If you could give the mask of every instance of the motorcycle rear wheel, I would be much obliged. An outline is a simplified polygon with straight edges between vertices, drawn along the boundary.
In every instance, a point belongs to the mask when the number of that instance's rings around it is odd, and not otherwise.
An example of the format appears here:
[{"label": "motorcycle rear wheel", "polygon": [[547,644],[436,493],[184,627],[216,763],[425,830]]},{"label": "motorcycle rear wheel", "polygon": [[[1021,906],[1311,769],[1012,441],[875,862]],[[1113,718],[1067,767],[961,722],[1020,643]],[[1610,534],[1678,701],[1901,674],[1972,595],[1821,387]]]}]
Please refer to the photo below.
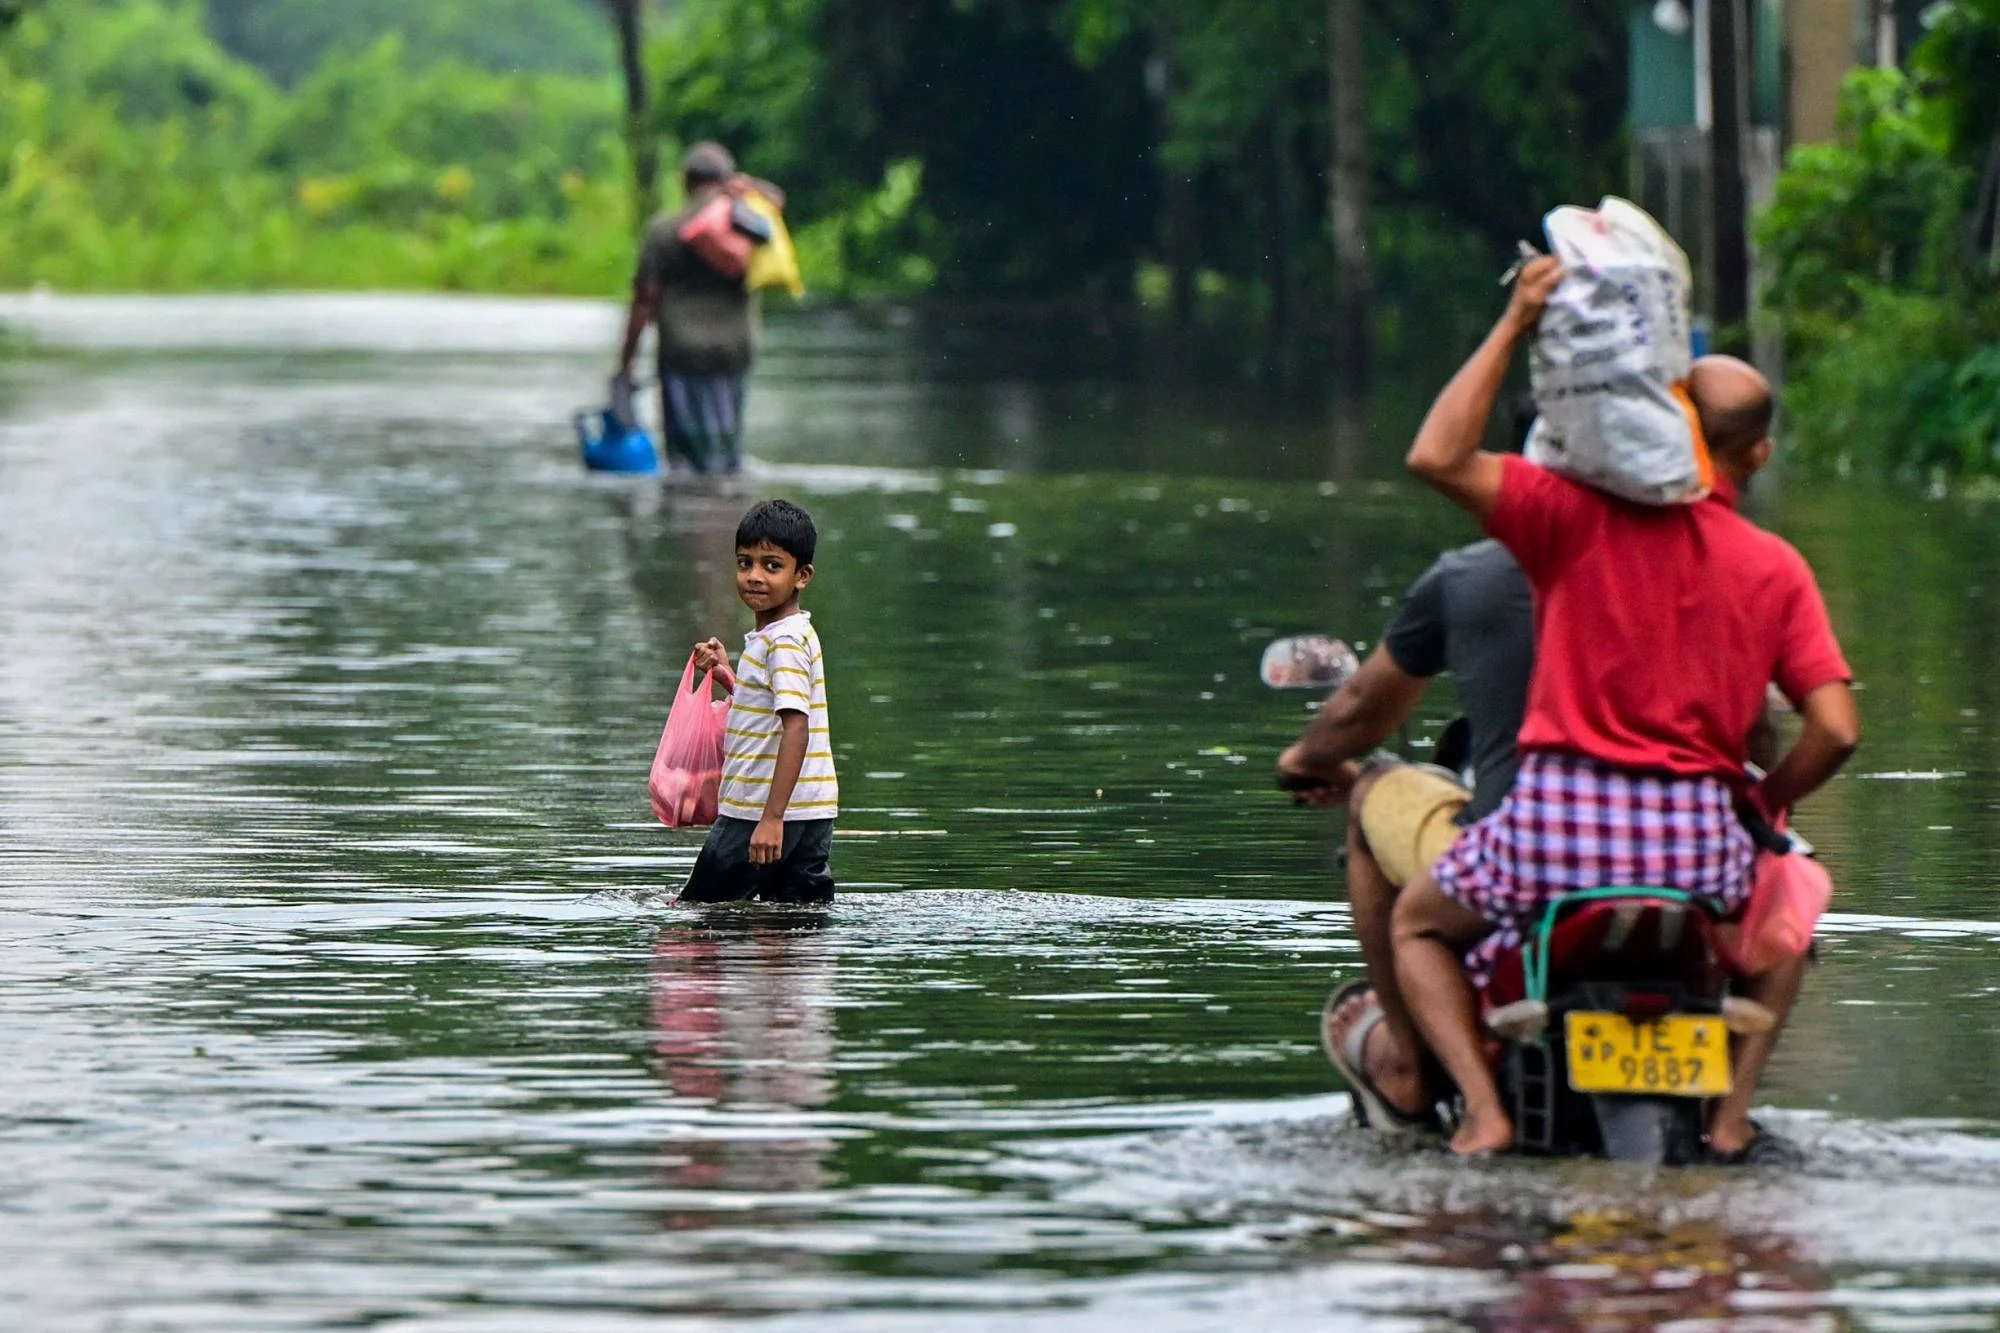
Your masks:
[{"label": "motorcycle rear wheel", "polygon": [[1613,1160],[1655,1165],[1687,1165],[1703,1160],[1702,1103],[1692,1098],[1592,1094],[1589,1098],[1601,1137],[1604,1156]]}]

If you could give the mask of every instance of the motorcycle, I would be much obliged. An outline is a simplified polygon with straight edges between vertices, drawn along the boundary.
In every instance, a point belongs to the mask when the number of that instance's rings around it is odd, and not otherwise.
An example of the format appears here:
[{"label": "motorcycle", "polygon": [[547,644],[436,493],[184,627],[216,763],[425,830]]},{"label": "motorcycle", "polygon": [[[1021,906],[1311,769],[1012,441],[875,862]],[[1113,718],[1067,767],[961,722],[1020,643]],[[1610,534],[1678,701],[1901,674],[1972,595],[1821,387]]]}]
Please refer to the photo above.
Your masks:
[{"label": "motorcycle", "polygon": [[[1593,1156],[1664,1166],[1703,1160],[1704,1101],[1727,1094],[1731,1085],[1730,1034],[1768,1031],[1778,1021],[1770,1009],[1733,992],[1736,976],[1717,905],[1676,890],[1649,886],[1606,886],[1569,893],[1552,901],[1520,947],[1501,956],[1480,1001],[1495,1076],[1516,1127],[1516,1150],[1530,1155]],[[1359,667],[1355,653],[1340,641],[1316,635],[1276,641],[1266,649],[1259,675],[1274,689],[1337,689]],[[1457,769],[1464,729],[1446,728],[1432,760]],[[1455,1096],[1438,1108],[1442,1124],[1454,1124],[1459,1110]]]}]

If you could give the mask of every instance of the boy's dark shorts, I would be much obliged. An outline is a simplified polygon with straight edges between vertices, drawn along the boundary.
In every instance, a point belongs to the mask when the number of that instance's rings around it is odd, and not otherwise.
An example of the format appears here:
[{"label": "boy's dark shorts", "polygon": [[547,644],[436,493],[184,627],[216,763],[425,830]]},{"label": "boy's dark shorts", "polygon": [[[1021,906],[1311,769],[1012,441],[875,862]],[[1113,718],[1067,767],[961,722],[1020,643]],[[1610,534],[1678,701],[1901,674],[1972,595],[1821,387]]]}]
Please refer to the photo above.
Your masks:
[{"label": "boy's dark shorts", "polygon": [[834,820],[789,821],[784,824],[783,855],[775,864],[751,865],[747,852],[757,822],[720,816],[712,827],[678,901],[712,903],[756,899],[771,903],[802,904],[831,902],[836,884],[828,868]]}]

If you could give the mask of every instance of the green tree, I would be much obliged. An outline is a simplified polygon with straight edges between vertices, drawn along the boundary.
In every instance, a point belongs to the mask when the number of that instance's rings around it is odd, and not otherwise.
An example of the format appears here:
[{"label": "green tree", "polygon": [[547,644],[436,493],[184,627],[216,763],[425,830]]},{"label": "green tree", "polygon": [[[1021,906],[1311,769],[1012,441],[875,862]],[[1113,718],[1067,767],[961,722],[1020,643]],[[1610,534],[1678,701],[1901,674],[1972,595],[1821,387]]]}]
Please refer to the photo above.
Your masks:
[{"label": "green tree", "polygon": [[1155,220],[1156,179],[1151,149],[1157,115],[1146,94],[1143,45],[1119,40],[1088,65],[1073,59],[1041,14],[998,4],[883,6],[860,0],[686,0],[657,41],[662,129],[681,141],[713,137],[731,145],[748,167],[787,186],[799,217],[825,217],[866,205],[898,164],[921,164],[922,198],[891,236],[860,236],[876,253],[845,253],[844,267],[880,270],[893,266],[897,249],[922,251],[939,290],[1045,296],[1119,296],[1129,291],[1133,267]]},{"label": "green tree", "polygon": [[[757,168],[791,185],[801,217],[837,215],[874,196],[890,167],[907,163],[922,183],[907,218],[871,239],[884,253],[844,256],[855,270],[915,251],[943,290],[1126,297],[1154,267],[1179,276],[1161,289],[1187,296],[1196,287],[1268,311],[1284,327],[1300,302],[1325,315],[1334,283],[1326,183],[1331,135],[1324,25],[1268,0],[1216,7],[1191,0],[935,1],[884,7],[846,0],[683,0],[654,48],[663,135],[724,138]],[[1568,0],[1527,8],[1501,0],[1390,0],[1366,7],[1368,246],[1391,346],[1438,340],[1438,320],[1477,303],[1468,279],[1491,272],[1552,203],[1593,198],[1623,181],[1625,6],[1608,0]]]},{"label": "green tree", "polygon": [[500,75],[452,61],[413,68],[396,39],[329,61],[289,93],[220,49],[203,29],[197,8],[161,0],[109,0],[103,4],[32,7],[0,46],[0,176],[0,286],[132,289],[235,287],[459,287],[514,290],[609,291],[629,264],[630,224],[616,130],[616,86],[606,76]]},{"label": "green tree", "polygon": [[1911,71],[1857,70],[1842,91],[1840,142],[1794,151],[1758,231],[1771,268],[1769,299],[1784,321],[1793,367],[1787,394],[1801,436],[1802,454],[1893,474],[2000,475],[2000,249],[1994,212],[2000,187],[2000,93],[1991,72],[2000,66],[2000,0],[1961,0],[1937,12],[1931,32],[1913,54]]},{"label": "green tree", "polygon": [[645,219],[657,203],[659,166],[658,138],[649,115],[649,79],[644,63],[643,1],[639,0],[602,0],[617,33],[620,71],[625,93],[626,110],[624,131],[632,164],[635,218]]},{"label": "green tree", "polygon": [[417,66],[450,59],[498,72],[601,74],[613,70],[613,45],[596,0],[341,0],[206,0],[209,28],[224,48],[285,84],[296,82],[330,59],[356,54],[390,34],[399,37]]}]

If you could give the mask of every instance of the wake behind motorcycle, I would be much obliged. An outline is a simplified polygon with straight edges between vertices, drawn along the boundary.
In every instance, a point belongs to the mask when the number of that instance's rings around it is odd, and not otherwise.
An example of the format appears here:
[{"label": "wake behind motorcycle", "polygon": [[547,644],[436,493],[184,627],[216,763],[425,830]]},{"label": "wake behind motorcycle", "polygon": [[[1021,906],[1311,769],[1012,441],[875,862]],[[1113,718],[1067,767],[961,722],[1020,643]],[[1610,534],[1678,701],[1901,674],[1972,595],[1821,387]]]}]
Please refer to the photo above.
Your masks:
[{"label": "wake behind motorcycle", "polygon": [[[1731,1083],[1730,1034],[1768,1031],[1777,1021],[1772,1011],[1732,991],[1736,978],[1718,906],[1677,890],[1639,885],[1609,885],[1570,893],[1551,902],[1522,946],[1502,955],[1480,1000],[1494,1072],[1516,1127],[1516,1150],[1534,1155],[1595,1156],[1652,1164],[1689,1164],[1703,1159],[1704,1102],[1728,1093]],[[1359,667],[1354,651],[1339,641],[1316,635],[1276,641],[1266,649],[1260,675],[1273,688],[1335,690]],[[1452,731],[1448,727],[1436,750],[1451,768]],[[1456,1120],[1456,1095],[1438,1110],[1446,1125]],[[1353,1091],[1357,1116],[1366,1120],[1366,1098]]]}]

